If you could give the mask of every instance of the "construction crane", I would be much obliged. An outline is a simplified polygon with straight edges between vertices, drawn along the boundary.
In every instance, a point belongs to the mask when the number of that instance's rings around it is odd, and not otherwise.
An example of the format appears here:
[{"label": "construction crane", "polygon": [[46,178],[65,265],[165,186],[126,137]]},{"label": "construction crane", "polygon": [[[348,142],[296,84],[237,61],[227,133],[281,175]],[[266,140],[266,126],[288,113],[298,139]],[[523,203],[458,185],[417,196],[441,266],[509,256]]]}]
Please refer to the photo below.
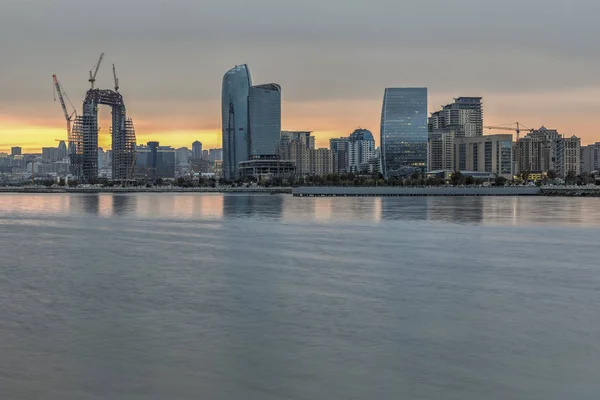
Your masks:
[{"label": "construction crane", "polygon": [[91,85],[91,89],[94,89],[94,85],[98,71],[104,56],[104,52],[103,54],[102,52],[97,63],[93,69],[94,69],[94,72],[93,73],[90,69],[89,73],[90,75],[89,81]]},{"label": "construction crane", "polygon": [[[56,74],[53,74],[54,90],[55,88],[54,95],[54,101],[56,101],[56,94],[58,94],[59,101],[60,101],[67,124],[67,128],[68,138],[71,134],[71,122],[73,115],[76,115],[76,109],[72,104],[58,80]],[[70,115],[67,109],[66,104],[64,98],[66,97],[70,104],[73,109],[73,111]]]},{"label": "construction crane", "polygon": [[115,64],[113,62],[113,72],[115,87],[115,91],[118,92],[119,90],[119,83],[118,78],[116,72]]},{"label": "construction crane", "polygon": [[485,129],[496,130],[507,130],[516,132],[516,135],[517,143],[520,139],[520,134],[522,131],[531,132],[533,131],[533,129],[527,128],[518,122],[515,123],[516,127],[506,126],[484,126]]}]

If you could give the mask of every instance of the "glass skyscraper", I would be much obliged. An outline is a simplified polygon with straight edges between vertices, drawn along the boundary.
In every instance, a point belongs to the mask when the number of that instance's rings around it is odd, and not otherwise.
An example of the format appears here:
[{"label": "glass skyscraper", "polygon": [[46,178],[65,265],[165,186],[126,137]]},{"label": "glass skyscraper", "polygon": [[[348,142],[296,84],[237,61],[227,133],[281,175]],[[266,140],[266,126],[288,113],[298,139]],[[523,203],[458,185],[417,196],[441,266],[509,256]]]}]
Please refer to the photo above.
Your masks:
[{"label": "glass skyscraper", "polygon": [[271,83],[262,85],[252,86],[249,93],[249,112],[250,134],[250,159],[276,158],[277,154],[277,147],[281,137],[281,87],[277,84]]},{"label": "glass skyscraper", "polygon": [[246,64],[236,66],[230,70],[224,75],[222,87],[222,132],[223,154],[223,174],[225,179],[233,179],[237,177],[237,167],[239,162],[248,160],[249,152],[249,143],[248,98],[251,85],[251,78],[249,70]]},{"label": "glass skyscraper", "polygon": [[415,172],[425,171],[427,163],[428,117],[427,88],[386,88],[384,96],[381,123],[381,152],[383,173],[386,178],[409,175]]}]

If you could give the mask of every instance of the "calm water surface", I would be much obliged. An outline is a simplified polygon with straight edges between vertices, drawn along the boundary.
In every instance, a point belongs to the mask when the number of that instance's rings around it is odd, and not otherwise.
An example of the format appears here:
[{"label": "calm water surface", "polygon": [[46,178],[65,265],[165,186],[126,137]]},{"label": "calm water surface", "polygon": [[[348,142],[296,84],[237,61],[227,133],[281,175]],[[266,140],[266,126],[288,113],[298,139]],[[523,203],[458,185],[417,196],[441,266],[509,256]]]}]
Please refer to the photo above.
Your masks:
[{"label": "calm water surface", "polygon": [[538,198],[297,198],[273,195],[135,194],[129,195],[0,195],[0,398],[13,399],[563,399],[600,399],[600,199]]}]

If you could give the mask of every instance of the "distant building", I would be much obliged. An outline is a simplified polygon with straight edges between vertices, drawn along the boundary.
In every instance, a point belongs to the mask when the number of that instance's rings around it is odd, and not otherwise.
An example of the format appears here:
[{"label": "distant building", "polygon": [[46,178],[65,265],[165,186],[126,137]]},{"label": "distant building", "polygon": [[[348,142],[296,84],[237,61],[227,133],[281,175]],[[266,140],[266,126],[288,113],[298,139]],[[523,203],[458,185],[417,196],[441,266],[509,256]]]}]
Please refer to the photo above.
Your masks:
[{"label": "distant building", "polygon": [[[178,149],[175,151],[175,161],[177,165],[183,164],[187,164],[189,163],[190,155],[190,151],[187,147],[183,147]],[[197,153],[198,148],[195,148],[196,152],[192,149],[192,158],[197,159],[201,158],[200,157],[196,157],[193,155]],[[200,142],[193,142],[195,143],[192,146],[192,147],[198,143],[201,150],[202,145]]]},{"label": "distant building", "polygon": [[202,159],[208,161],[209,161],[209,150],[205,149],[202,152]]},{"label": "distant building", "polygon": [[465,137],[475,137],[483,135],[483,112],[482,108],[481,97],[458,97],[454,103],[443,106],[442,110],[432,113],[428,120],[428,158],[427,170],[445,170],[452,169],[454,164],[454,142],[456,138]]},{"label": "distant building", "polygon": [[590,173],[600,171],[600,142],[587,146],[581,147],[581,173]]},{"label": "distant building", "polygon": [[244,65],[238,65],[226,72],[223,78],[222,89],[222,132],[223,154],[223,174],[225,179],[232,179],[236,177],[238,163],[244,161],[248,160],[248,151],[249,147],[248,138],[249,132],[248,109],[248,98],[251,85],[251,77],[248,67],[245,63]]},{"label": "distant building", "polygon": [[192,158],[197,159],[201,159],[202,157],[203,150],[203,146],[201,142],[200,141],[196,141],[192,143]]},{"label": "distant building", "polygon": [[332,170],[334,174],[344,174],[349,172],[349,155],[350,151],[349,148],[350,144],[348,138],[343,137],[341,138],[330,138],[330,150],[332,154]]},{"label": "distant building", "polygon": [[148,142],[146,146],[142,145],[136,146],[136,176],[153,180],[157,178],[174,178],[175,174],[175,150],[168,146],[160,146],[158,142]]},{"label": "distant building", "polygon": [[58,148],[52,147],[43,147],[42,150],[42,158],[50,163],[55,162],[59,160],[59,152]]},{"label": "distant building", "polygon": [[214,148],[216,149],[210,149],[209,152],[209,161],[214,163],[214,162],[223,160],[223,149],[219,148]]},{"label": "distant building", "polygon": [[384,177],[405,176],[417,171],[424,171],[427,166],[427,145],[428,141],[427,114],[427,88],[386,88],[384,95],[381,120],[381,154]]},{"label": "distant building", "polygon": [[369,130],[363,129],[357,129],[348,137],[348,170],[355,173],[362,172],[369,172],[367,171],[362,171],[361,166],[368,164],[369,160],[377,157],[376,147],[373,135]]},{"label": "distant building", "polygon": [[11,147],[11,156],[13,156],[13,157],[18,155],[22,155],[22,148],[20,147]]},{"label": "distant building", "polygon": [[98,150],[98,169],[100,170],[104,168],[105,168],[104,159],[105,161],[105,153],[103,149],[104,148],[99,147]]},{"label": "distant building", "polygon": [[500,134],[471,137],[465,137],[457,138],[455,144],[455,152],[456,158],[453,170],[479,172],[483,172],[501,176],[512,181],[514,175],[513,170],[513,157],[512,134]]},{"label": "distant building", "polygon": [[60,141],[58,147],[58,154],[59,160],[63,160],[64,159],[68,156],[67,147],[65,141]]}]

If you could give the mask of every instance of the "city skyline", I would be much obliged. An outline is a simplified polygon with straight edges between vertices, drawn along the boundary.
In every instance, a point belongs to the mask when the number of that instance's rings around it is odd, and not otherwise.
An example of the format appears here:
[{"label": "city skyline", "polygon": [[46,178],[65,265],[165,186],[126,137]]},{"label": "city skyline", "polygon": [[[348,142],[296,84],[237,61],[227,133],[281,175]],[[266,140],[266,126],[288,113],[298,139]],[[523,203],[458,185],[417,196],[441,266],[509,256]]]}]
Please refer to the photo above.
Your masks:
[{"label": "city skyline", "polygon": [[[134,13],[142,2],[108,0],[91,8],[97,17],[87,22],[90,29],[81,29],[78,23],[65,24],[56,16],[88,11],[88,5],[64,0],[52,3],[36,0],[28,2],[8,1],[0,18],[0,41],[4,50],[0,65],[5,73],[0,80],[0,151],[8,152],[11,146],[22,145],[25,152],[52,145],[55,139],[67,139],[59,104],[52,101],[51,76],[55,72],[78,110],[87,89],[87,75],[102,50],[108,55],[96,81],[99,87],[112,87],[110,63],[115,61],[121,82],[121,90],[128,100],[128,112],[135,120],[139,143],[156,140],[179,148],[199,139],[209,147],[220,147],[220,78],[228,66],[248,62],[258,82],[277,82],[286,89],[282,101],[282,128],[313,130],[318,146],[326,146],[329,138],[347,135],[359,126],[372,131],[379,146],[379,123],[382,93],[386,87],[419,86],[429,87],[429,113],[456,96],[483,96],[486,125],[501,125],[519,121],[531,128],[544,125],[581,138],[585,145],[599,140],[592,117],[600,104],[600,79],[595,73],[600,61],[591,51],[597,28],[592,18],[600,9],[596,2],[578,0],[566,6],[534,0],[520,5],[515,16],[516,0],[490,5],[473,2],[468,8],[447,9],[443,2],[434,2],[445,11],[444,17],[431,14],[432,4],[401,5],[383,0],[375,1],[386,8],[385,14],[371,4],[354,4],[341,9],[336,1],[325,4],[312,0],[298,4],[283,4],[267,0],[201,5],[181,0],[164,5],[152,0],[143,2],[146,18],[133,24],[125,15]],[[101,107],[100,146],[108,147],[109,111]],[[278,18],[253,22],[251,16],[268,12]],[[473,36],[470,27],[484,22],[487,28]],[[233,5],[245,10],[237,16],[226,12]],[[565,19],[571,24],[557,36],[556,26],[563,26]],[[123,13],[116,17],[111,12],[117,4]],[[102,22],[109,17],[113,23],[110,30]],[[459,57],[460,63],[442,62]],[[242,13],[246,22],[239,24]]]}]

